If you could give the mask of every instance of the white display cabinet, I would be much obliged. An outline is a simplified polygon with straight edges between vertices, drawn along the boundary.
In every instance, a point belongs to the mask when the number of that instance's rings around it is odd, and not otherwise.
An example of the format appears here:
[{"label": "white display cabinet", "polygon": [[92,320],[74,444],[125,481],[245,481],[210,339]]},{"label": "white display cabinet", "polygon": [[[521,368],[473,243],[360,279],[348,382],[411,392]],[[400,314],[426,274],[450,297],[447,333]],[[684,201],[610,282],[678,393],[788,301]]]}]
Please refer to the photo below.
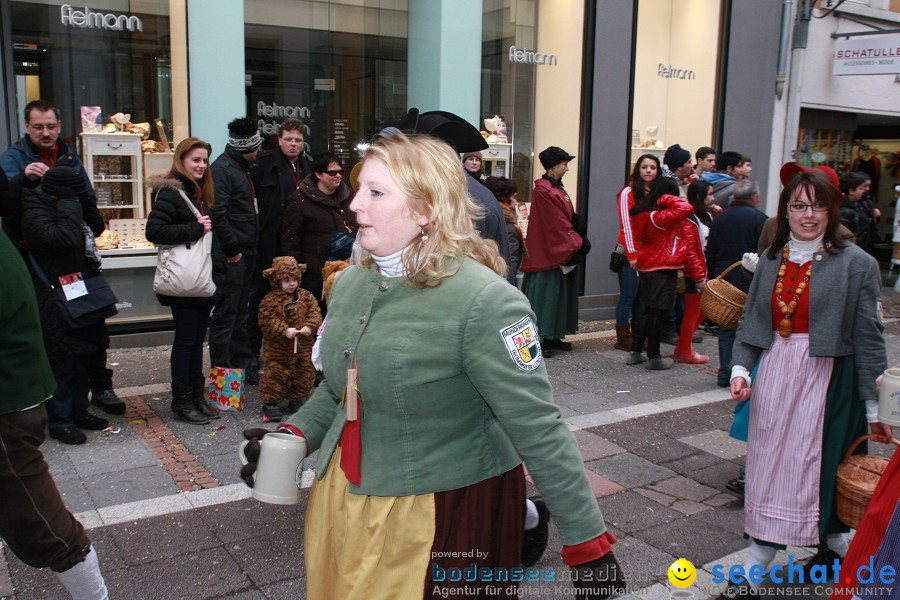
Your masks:
[{"label": "white display cabinet", "polygon": [[96,193],[98,206],[106,222],[113,218],[141,218],[145,217],[143,186],[143,159],[140,134],[124,133],[82,133],[84,165]]},{"label": "white display cabinet", "polygon": [[483,161],[483,170],[486,176],[490,176],[511,178],[511,152],[512,144],[506,143],[495,143],[489,145],[489,148],[482,151]]}]

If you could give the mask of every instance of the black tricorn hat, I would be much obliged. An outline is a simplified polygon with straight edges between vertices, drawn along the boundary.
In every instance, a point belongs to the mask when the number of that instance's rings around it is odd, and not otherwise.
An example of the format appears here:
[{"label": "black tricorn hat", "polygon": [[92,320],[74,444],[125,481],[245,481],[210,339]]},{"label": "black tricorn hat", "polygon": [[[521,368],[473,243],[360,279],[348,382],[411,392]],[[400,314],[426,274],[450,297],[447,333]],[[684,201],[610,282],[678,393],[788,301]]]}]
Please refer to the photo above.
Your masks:
[{"label": "black tricorn hat", "polygon": [[440,139],[452,146],[459,153],[473,152],[487,149],[489,145],[479,131],[471,124],[457,115],[444,111],[432,111],[421,113],[415,108],[411,108],[397,126],[404,132],[413,133],[427,134]]}]

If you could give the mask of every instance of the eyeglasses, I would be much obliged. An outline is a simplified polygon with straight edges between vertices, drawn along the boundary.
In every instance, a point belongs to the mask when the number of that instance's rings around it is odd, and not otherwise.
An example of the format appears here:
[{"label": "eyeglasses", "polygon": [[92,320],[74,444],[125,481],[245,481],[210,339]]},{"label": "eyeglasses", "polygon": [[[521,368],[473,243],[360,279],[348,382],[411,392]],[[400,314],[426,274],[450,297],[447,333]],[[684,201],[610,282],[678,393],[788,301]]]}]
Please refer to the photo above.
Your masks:
[{"label": "eyeglasses", "polygon": [[36,124],[28,123],[27,126],[32,129],[38,131],[54,131],[60,128],[59,124]]},{"label": "eyeglasses", "polygon": [[829,210],[829,207],[824,203],[818,202],[813,204],[799,203],[789,203],[788,208],[790,212],[803,213],[811,208],[815,212],[825,212]]},{"label": "eyeglasses", "polygon": [[324,173],[334,177],[335,176],[341,176],[342,174],[342,170],[325,170]]}]

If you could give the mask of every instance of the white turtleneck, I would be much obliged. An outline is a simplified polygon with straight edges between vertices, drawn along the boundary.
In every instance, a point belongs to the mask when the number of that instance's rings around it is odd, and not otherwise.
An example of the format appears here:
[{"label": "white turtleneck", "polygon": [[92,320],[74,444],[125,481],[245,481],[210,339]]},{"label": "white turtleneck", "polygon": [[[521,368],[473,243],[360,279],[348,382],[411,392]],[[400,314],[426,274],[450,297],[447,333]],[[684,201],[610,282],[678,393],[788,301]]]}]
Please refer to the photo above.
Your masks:
[{"label": "white turtleneck", "polygon": [[405,275],[406,271],[402,261],[403,249],[393,254],[383,257],[372,255],[372,259],[376,264],[381,274],[387,277],[396,277]]},{"label": "white turtleneck", "polygon": [[824,237],[824,233],[813,240],[807,241],[802,241],[791,238],[788,243],[789,251],[788,259],[796,264],[803,264],[811,260],[813,256],[822,246],[822,241]]}]

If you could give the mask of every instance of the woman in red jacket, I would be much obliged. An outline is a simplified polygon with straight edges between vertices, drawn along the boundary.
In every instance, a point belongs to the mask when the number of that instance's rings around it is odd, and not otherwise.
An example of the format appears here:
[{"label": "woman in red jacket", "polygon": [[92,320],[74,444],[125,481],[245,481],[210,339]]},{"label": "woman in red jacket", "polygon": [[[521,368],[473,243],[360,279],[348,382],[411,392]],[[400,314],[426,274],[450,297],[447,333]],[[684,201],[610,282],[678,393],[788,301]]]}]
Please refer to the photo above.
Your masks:
[{"label": "woman in red jacket", "polygon": [[[641,292],[646,309],[633,337],[632,350],[626,363],[630,365],[647,362],[647,370],[664,370],[672,367],[674,361],[660,356],[660,340],[663,324],[674,300],[678,270],[683,270],[686,276],[695,282],[697,289],[702,292],[705,288],[706,270],[696,227],[686,222],[687,217],[695,211],[687,201],[678,197],[679,189],[677,180],[663,177],[654,184],[649,195],[630,209],[631,223],[637,243],[637,268],[641,281]],[[648,342],[647,359],[640,353],[645,336]]]},{"label": "woman in red jacket", "polygon": [[[676,361],[694,364],[708,363],[709,357],[693,350],[692,339],[695,332],[704,318],[701,308],[700,301],[701,295],[693,280],[685,277],[685,288],[684,295],[685,309],[680,331],[680,336],[674,351],[674,357]],[[711,184],[701,179],[690,183],[687,192],[688,200],[695,212],[689,216],[686,222],[696,228],[697,234],[698,253],[706,271],[705,252],[705,247],[712,219],[709,210],[714,204],[714,197]]]},{"label": "woman in red jacket", "polygon": [[649,193],[653,184],[661,175],[660,160],[652,154],[643,154],[637,159],[627,184],[619,193],[617,199],[620,228],[615,251],[626,255],[627,263],[620,268],[617,274],[619,283],[620,295],[616,310],[616,349],[631,351],[632,335],[643,314],[644,308],[640,295],[639,278],[636,270],[637,252],[629,212],[632,207]]}]

